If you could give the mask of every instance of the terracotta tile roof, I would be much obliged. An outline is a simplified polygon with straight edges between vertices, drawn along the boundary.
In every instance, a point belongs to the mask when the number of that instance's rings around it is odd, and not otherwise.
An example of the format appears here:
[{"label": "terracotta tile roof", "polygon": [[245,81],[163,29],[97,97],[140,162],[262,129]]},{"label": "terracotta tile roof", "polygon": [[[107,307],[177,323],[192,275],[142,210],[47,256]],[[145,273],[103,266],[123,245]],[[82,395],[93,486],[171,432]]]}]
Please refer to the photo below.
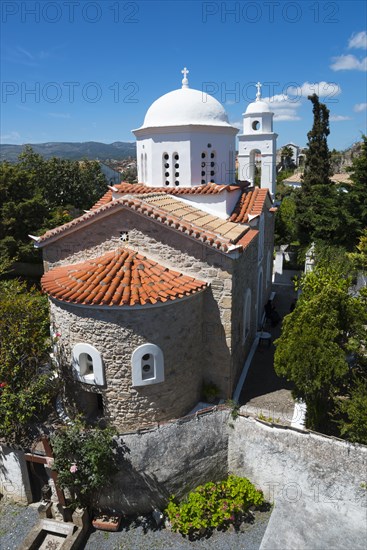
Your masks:
[{"label": "terracotta tile roof", "polygon": [[165,212],[179,220],[181,225],[186,224],[186,231],[190,227],[202,230],[210,234],[215,237],[218,236],[223,237],[233,244],[249,229],[241,225],[237,224],[204,211],[191,204],[185,203],[170,195],[158,194],[146,195],[145,202]]},{"label": "terracotta tile roof", "polygon": [[51,297],[64,302],[93,306],[134,306],[169,302],[178,299],[191,295],[206,288],[207,283],[182,274],[162,266],[130,249],[120,247],[120,249],[107,253],[101,257],[78,264],[58,267],[44,274],[41,280],[42,289]]},{"label": "terracotta tile roof", "polygon": [[36,243],[37,247],[43,246],[48,241],[62,236],[71,232],[78,226],[82,227],[91,223],[95,220],[111,213],[116,210],[127,208],[170,227],[223,252],[228,252],[229,247],[237,242],[244,233],[249,230],[248,226],[240,225],[226,220],[222,220],[215,216],[202,211],[173,197],[160,193],[151,193],[143,198],[127,195],[104,205],[97,209],[88,212],[82,216],[47,232],[39,238]]},{"label": "terracotta tile roof", "polygon": [[[149,187],[143,184],[132,184],[123,182],[120,184],[116,184],[112,187],[116,190],[114,195],[123,195],[127,194],[142,195],[149,194],[153,192],[165,193],[171,195],[207,195],[218,194],[226,191],[228,192],[240,190],[240,187],[235,185],[227,185],[209,184],[191,187]],[[110,188],[96,204],[92,206],[91,210],[94,210],[107,203],[113,200],[113,190]]]},{"label": "terracotta tile roof", "polygon": [[91,210],[95,210],[104,205],[112,201],[112,197],[113,193],[112,189],[109,189],[99,200],[99,201],[92,206]]},{"label": "terracotta tile roof", "polygon": [[266,188],[260,189],[262,188],[255,188],[242,194],[237,203],[229,220],[235,223],[248,223],[249,219],[249,216],[255,216],[260,214],[263,210],[266,199],[268,195],[268,191]]},{"label": "terracotta tile roof", "polygon": [[193,194],[197,195],[210,194],[217,194],[226,191],[232,192],[241,188],[235,185],[222,185],[213,183],[209,183],[205,185],[200,185],[192,187],[172,187],[168,186],[162,187],[149,187],[143,184],[131,184],[123,182],[120,184],[116,184],[114,187],[116,188],[118,193],[125,194],[143,194],[155,192],[163,192],[172,195],[182,195]]}]

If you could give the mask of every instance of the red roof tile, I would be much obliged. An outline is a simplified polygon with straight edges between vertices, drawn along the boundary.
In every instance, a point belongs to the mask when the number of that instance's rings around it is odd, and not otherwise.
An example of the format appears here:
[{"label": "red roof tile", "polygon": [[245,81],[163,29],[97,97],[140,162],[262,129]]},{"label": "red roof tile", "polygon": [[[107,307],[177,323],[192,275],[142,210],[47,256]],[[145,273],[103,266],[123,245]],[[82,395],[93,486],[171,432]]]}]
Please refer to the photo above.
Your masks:
[{"label": "red roof tile", "polygon": [[189,296],[206,288],[207,283],[182,274],[162,266],[130,249],[121,248],[95,259],[88,260],[83,263],[58,267],[44,274],[41,280],[42,289],[53,298],[65,302],[91,306],[129,306],[162,303]]},{"label": "red roof tile", "polygon": [[262,189],[257,187],[253,189],[243,193],[239,199],[237,203],[229,220],[236,223],[248,223],[249,219],[249,215],[255,215],[260,214],[263,210],[266,199],[269,191],[265,188]]},{"label": "red roof tile", "polygon": [[[218,194],[225,191],[229,192],[241,189],[239,186],[233,185],[221,185],[213,183],[191,187],[149,187],[143,184],[133,184],[122,182],[123,183],[114,185],[115,194],[122,195],[129,194],[140,195],[159,192],[160,193],[164,193],[172,195],[207,195]],[[107,203],[113,200],[113,192],[111,188],[90,210],[94,210]]]}]

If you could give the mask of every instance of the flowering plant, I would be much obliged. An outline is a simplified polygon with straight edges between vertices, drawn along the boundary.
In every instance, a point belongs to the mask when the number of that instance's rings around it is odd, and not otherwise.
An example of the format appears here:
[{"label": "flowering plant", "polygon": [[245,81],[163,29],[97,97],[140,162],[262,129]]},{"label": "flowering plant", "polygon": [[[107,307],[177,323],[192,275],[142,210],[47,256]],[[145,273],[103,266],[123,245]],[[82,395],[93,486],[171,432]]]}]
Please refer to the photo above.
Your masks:
[{"label": "flowering plant", "polygon": [[73,500],[73,504],[77,506],[87,506],[93,503],[97,496],[100,489],[106,486],[117,469],[116,442],[114,438],[115,432],[112,428],[93,428],[87,427],[78,420],[71,425],[55,433],[51,439],[52,446],[55,458],[54,468],[58,473],[58,484],[63,488],[68,488]]}]

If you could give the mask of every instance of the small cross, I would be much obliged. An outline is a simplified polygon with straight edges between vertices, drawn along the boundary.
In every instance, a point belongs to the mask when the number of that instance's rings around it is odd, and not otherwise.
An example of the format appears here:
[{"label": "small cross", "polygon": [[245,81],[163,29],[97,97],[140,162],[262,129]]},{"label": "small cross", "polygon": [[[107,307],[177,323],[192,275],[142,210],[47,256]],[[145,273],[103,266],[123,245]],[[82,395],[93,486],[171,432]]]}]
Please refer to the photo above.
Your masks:
[{"label": "small cross", "polygon": [[188,73],[189,75],[189,71],[185,66],[184,69],[180,72],[184,75],[184,79],[186,79],[187,75]]},{"label": "small cross", "polygon": [[261,96],[261,89],[262,85],[259,81],[256,85],[257,91],[256,96],[256,100],[260,100]]},{"label": "small cross", "polygon": [[188,83],[187,74],[189,74],[189,70],[185,67],[184,68],[181,72],[184,76],[184,78],[182,80],[182,87],[184,88],[188,88]]}]

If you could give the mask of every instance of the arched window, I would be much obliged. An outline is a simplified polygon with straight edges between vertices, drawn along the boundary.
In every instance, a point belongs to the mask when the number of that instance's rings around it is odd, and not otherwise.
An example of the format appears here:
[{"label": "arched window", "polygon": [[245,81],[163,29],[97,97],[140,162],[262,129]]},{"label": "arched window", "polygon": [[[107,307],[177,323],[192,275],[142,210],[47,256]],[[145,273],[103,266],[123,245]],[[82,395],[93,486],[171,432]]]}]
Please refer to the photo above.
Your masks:
[{"label": "arched window", "polygon": [[267,285],[268,287],[271,282],[272,278],[272,255],[270,250],[268,250],[267,257],[267,264],[266,268],[267,278]]},{"label": "arched window", "polygon": [[132,367],[132,386],[141,386],[159,383],[164,381],[164,359],[162,350],[156,345],[148,343],[149,344],[144,344],[135,349],[132,355],[131,361]]},{"label": "arched window", "polygon": [[247,289],[244,297],[243,318],[243,328],[242,341],[244,344],[250,332],[251,326],[251,290]]},{"label": "arched window", "polygon": [[145,153],[144,156],[144,183],[148,182],[147,181],[147,153]]},{"label": "arched window", "polygon": [[165,152],[162,156],[162,178],[163,184],[167,186],[170,185],[171,170],[171,166],[172,166],[169,160],[169,155]]},{"label": "arched window", "polygon": [[105,385],[105,376],[102,358],[98,350],[89,344],[84,343],[80,343],[75,345],[72,351],[72,366],[75,378],[84,383],[96,385]]},{"label": "arched window", "polygon": [[264,252],[264,235],[265,231],[264,224],[264,215],[263,212],[260,216],[259,223],[259,229],[258,250],[258,259],[259,263],[263,258]]},{"label": "arched window", "polygon": [[173,172],[174,178],[174,184],[177,186],[179,186],[180,182],[179,177],[180,173],[179,172],[180,165],[179,160],[179,154],[176,152],[172,154],[172,166],[174,167],[175,171]]}]

